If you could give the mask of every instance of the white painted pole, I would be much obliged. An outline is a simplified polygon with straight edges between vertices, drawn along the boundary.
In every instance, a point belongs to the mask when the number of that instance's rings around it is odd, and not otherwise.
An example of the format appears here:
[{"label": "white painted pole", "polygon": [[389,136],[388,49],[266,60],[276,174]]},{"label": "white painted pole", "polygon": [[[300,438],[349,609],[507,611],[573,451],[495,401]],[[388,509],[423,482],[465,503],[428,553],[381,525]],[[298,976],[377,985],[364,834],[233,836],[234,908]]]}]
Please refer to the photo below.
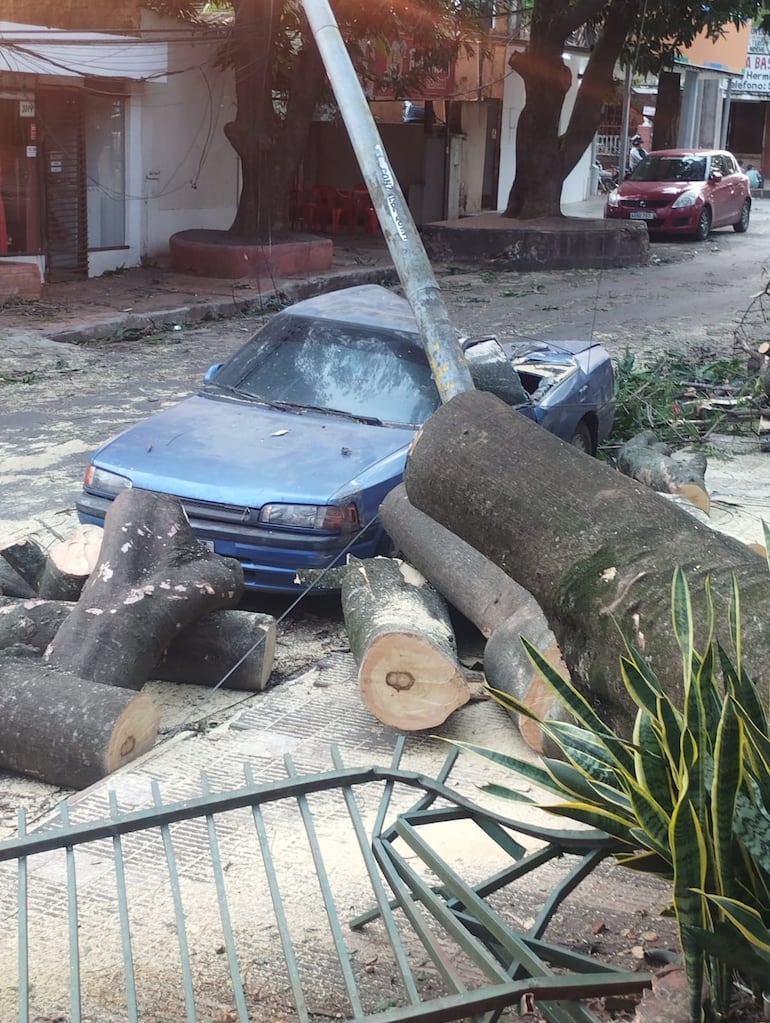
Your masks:
[{"label": "white painted pole", "polygon": [[446,402],[456,394],[474,387],[466,361],[412,216],[391,166],[365,96],[349,56],[328,0],[301,0],[317,44],[363,176],[373,202],[390,254],[415,317],[442,402]]}]

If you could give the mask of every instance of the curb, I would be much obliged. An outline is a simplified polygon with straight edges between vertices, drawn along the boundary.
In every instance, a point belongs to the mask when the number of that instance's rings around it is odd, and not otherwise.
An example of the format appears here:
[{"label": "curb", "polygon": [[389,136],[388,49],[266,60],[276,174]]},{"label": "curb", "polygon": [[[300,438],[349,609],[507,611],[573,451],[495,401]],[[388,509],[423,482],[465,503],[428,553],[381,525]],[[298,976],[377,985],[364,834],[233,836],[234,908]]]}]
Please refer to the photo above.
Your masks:
[{"label": "curb", "polygon": [[127,329],[152,329],[161,326],[196,323],[255,312],[273,311],[277,308],[314,295],[364,284],[392,285],[398,283],[398,272],[393,266],[347,270],[299,279],[288,279],[277,286],[266,290],[258,295],[234,301],[230,299],[204,301],[174,308],[127,314],[98,322],[81,323],[48,335],[52,341],[63,343],[75,343],[106,338]]}]

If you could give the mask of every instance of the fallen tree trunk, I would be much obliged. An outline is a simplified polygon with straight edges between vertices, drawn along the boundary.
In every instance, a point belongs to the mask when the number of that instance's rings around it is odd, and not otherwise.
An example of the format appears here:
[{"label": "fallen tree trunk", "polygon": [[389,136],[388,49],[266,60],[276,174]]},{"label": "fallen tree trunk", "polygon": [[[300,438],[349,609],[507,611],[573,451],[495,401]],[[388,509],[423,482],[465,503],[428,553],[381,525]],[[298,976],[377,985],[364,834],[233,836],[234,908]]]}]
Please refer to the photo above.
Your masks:
[{"label": "fallen tree trunk", "polygon": [[[522,635],[544,652],[558,670],[567,673],[558,645],[541,609],[531,594],[476,549],[412,505],[407,497],[404,485],[400,484],[386,496],[379,510],[380,519],[397,548],[436,588],[449,602],[466,616],[488,639],[484,653],[484,674],[489,685],[522,699],[542,718],[562,719],[567,716],[551,690],[533,667],[521,642]],[[530,718],[514,715],[522,736],[535,751],[543,752],[545,739],[539,727]]]},{"label": "fallen tree trunk", "polygon": [[451,713],[470,699],[470,690],[457,662],[455,642],[447,608],[442,598],[415,569],[398,560],[378,557],[365,561],[350,557],[342,587],[342,606],[352,652],[359,667],[359,684],[364,705],[383,723],[405,730],[432,728],[444,722]]},{"label": "fallen tree trunk", "polygon": [[243,592],[243,575],[239,562],[218,556],[196,540],[179,500],[134,487],[119,494],[107,512],[99,561],[88,580],[74,609],[62,624],[45,654],[49,662],[80,677],[137,690],[152,676],[162,656],[185,627],[212,611],[236,605]]},{"label": "fallen tree trunk", "polygon": [[[177,636],[153,673],[153,678],[167,681],[216,687],[223,679],[225,688],[250,691],[263,691],[273,667],[276,631],[275,619],[270,615],[232,609],[213,612],[195,622]],[[19,644],[27,646],[42,655],[75,605],[71,602],[17,599],[0,597],[0,650]]]},{"label": "fallen tree trunk", "polygon": [[87,579],[98,562],[102,540],[103,530],[100,526],[84,524],[78,527],[71,536],[49,547],[43,571],[38,586],[37,595],[43,599],[69,601],[77,601]]},{"label": "fallen tree trunk", "polygon": [[85,680],[54,669],[32,658],[16,658],[4,655],[0,659],[0,766],[62,787],[85,788],[149,750],[155,742],[159,721],[158,709],[149,695]]},{"label": "fallen tree trunk", "polygon": [[693,597],[696,643],[708,635],[704,582],[710,576],[718,639],[729,649],[728,607],[734,574],[742,595],[744,668],[766,686],[770,680],[770,647],[765,636],[770,613],[770,578],[766,563],[742,543],[714,531],[660,495],[558,440],[488,393],[468,391],[442,406],[425,424],[414,440],[405,473],[406,493],[413,504],[473,545],[530,591],[544,611],[574,680],[583,686],[610,723],[628,732],[634,709],[620,678],[619,659],[625,648],[618,629],[646,654],[668,691],[681,694],[681,656],[671,622],[671,581],[676,564],[685,571]]},{"label": "fallen tree trunk", "polygon": [[706,496],[705,477],[707,458],[701,452],[689,453],[674,452],[670,446],[658,439],[652,431],[647,431],[633,437],[621,446],[617,455],[617,466],[621,472],[659,492],[668,493],[688,493],[689,487],[698,487]]}]

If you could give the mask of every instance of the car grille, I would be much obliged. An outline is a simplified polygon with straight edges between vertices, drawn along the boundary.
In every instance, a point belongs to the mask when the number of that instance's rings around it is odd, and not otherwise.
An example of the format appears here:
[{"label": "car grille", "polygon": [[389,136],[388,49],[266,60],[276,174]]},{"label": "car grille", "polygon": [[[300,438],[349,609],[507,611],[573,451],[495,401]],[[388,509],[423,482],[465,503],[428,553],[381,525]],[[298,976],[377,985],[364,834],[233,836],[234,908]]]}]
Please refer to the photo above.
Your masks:
[{"label": "car grille", "polygon": [[254,508],[193,500],[182,499],[183,508],[190,519],[205,520],[243,525],[258,525],[260,508]]},{"label": "car grille", "polygon": [[665,207],[670,204],[668,199],[651,199],[647,200],[633,199],[622,199],[619,204],[624,208],[640,208],[655,209]]}]

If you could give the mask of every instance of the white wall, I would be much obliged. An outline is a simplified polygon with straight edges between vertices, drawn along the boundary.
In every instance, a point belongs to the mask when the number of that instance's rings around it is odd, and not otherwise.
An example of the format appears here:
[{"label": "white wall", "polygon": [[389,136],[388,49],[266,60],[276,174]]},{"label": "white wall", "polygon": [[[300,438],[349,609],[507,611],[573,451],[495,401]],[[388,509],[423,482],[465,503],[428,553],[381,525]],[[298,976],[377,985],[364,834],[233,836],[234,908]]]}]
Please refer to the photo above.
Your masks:
[{"label": "white wall", "polygon": [[135,149],[131,156],[131,187],[126,190],[131,198],[128,206],[132,247],[138,231],[141,254],[150,258],[167,253],[169,236],[178,231],[193,228],[227,229],[233,220],[239,193],[239,166],[236,154],[224,135],[224,124],[235,116],[234,84],[231,72],[215,68],[216,45],[210,42],[169,43],[169,74],[164,83],[146,82],[136,100],[139,109],[137,138],[132,136],[132,143],[139,151],[139,164]]},{"label": "white wall", "polygon": [[460,203],[461,213],[469,215],[481,211],[484,171],[488,107],[486,103],[466,101],[462,105],[461,124],[465,142],[463,149],[462,170],[463,192]]},{"label": "white wall", "polygon": [[[517,73],[511,73],[505,78],[504,89],[500,147],[500,168],[498,184],[498,209],[505,209],[515,176],[516,166],[516,131],[518,120],[525,103],[525,92],[523,80]],[[589,146],[563,184],[561,199],[563,205],[584,200],[591,195],[591,147]],[[561,114],[560,131],[565,128],[573,107],[579,84],[578,76],[585,68],[587,57],[570,53],[565,60],[572,73],[572,85],[565,98]],[[512,48],[506,53],[506,63],[512,52]]]}]

